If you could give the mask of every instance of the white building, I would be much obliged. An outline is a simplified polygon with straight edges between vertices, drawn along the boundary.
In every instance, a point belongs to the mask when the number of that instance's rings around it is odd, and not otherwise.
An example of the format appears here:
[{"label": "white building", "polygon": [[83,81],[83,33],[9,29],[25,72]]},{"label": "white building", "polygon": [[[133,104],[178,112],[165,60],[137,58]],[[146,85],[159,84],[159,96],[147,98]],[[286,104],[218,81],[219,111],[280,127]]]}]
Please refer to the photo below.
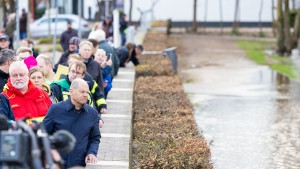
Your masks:
[{"label": "white building", "polygon": [[[139,21],[141,17],[141,12],[143,12],[148,19],[163,20],[171,19],[176,22],[191,22],[193,19],[193,6],[194,0],[133,0],[132,11],[132,21]],[[217,22],[221,21],[221,19],[225,22],[231,22],[234,20],[235,4],[236,0],[198,0],[197,9],[197,20],[200,22],[204,21],[211,22]],[[262,2],[262,10],[261,21],[266,22],[272,22],[272,1],[274,1],[275,8],[277,1],[275,0],[240,0],[239,9],[239,20],[242,22],[259,22],[259,15],[261,4]],[[97,2],[102,0],[82,0],[82,11],[84,19],[89,19],[89,17],[94,20],[95,14],[98,10]],[[77,14],[78,6],[78,0],[67,0],[61,1],[57,0],[59,8],[62,13],[72,13]],[[123,1],[124,5],[124,12],[129,15],[130,0],[107,0],[111,3],[118,1]],[[20,4],[20,12],[22,8],[27,9],[28,5],[28,0],[19,0]],[[300,0],[290,0],[291,7],[300,5]],[[44,0],[39,0],[40,4],[36,4],[36,7],[45,5],[46,1]],[[156,2],[152,11],[151,8],[154,1]],[[50,0],[52,5],[54,4],[55,0]],[[275,18],[276,16],[276,9],[274,10]],[[295,2],[295,5],[292,4]],[[222,3],[222,6],[219,4]]]}]

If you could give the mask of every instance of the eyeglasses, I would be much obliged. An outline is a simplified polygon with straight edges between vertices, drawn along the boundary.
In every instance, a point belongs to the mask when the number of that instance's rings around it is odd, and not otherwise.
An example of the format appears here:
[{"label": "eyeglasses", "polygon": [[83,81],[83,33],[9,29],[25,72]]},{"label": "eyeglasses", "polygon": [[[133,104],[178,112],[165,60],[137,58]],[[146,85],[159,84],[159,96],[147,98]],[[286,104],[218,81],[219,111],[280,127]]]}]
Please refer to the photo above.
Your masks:
[{"label": "eyeglasses", "polygon": [[76,72],[75,70],[71,70],[69,71],[73,74],[79,75],[83,75],[83,72]]},{"label": "eyeglasses", "polygon": [[82,51],[87,52],[93,51],[91,50],[93,49],[89,49],[85,48],[87,49],[82,49]]},{"label": "eyeglasses", "polygon": [[19,77],[22,78],[28,75],[29,74],[23,73],[19,73],[21,74],[10,74],[10,77],[15,78]]}]

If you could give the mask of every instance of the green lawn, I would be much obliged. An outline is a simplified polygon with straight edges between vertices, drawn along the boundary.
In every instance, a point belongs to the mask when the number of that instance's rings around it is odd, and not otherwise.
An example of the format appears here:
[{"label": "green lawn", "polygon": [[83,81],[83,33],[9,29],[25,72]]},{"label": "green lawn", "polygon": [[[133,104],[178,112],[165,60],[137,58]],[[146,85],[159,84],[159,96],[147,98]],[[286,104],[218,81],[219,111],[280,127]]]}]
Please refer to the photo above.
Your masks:
[{"label": "green lawn", "polygon": [[247,56],[258,64],[265,65],[269,65],[270,68],[275,71],[288,77],[293,80],[300,82],[300,67],[293,65],[292,60],[288,57],[283,57],[276,55],[268,55],[264,54],[264,50],[269,49],[271,49],[274,44],[275,43],[258,41],[246,40],[238,40],[237,43],[245,52]]}]

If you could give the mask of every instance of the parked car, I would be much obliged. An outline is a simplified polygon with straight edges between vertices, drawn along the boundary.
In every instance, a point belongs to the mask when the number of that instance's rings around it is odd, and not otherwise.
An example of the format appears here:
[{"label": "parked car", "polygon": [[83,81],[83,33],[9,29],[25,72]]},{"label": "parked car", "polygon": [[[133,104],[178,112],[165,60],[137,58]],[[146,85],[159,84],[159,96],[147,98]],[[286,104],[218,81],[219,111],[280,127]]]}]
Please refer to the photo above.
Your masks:
[{"label": "parked car", "polygon": [[[79,16],[71,14],[58,14],[56,19],[55,19],[55,15],[51,15],[49,19],[47,15],[45,15],[41,18],[30,24],[30,33],[32,38],[46,37],[50,36],[48,34],[48,23],[51,22],[50,25],[51,31],[51,35],[54,35],[55,29],[55,20],[58,20],[57,21],[57,28],[56,35],[59,37],[67,28],[67,22],[70,21],[72,22],[72,28],[78,30],[79,26]],[[86,37],[90,31],[87,20],[81,19],[81,32],[83,37]]]}]

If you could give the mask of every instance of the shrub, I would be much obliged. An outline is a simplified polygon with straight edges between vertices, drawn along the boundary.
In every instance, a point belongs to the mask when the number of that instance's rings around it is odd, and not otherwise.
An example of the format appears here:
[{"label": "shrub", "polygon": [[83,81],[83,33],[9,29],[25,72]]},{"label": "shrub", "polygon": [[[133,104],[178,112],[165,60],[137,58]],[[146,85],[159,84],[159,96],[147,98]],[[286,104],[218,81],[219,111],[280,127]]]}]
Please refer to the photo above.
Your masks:
[{"label": "shrub", "polygon": [[[53,43],[53,38],[40,38],[38,42],[38,44],[48,44]],[[58,37],[56,40],[57,45],[58,44],[60,43],[60,39]]]},{"label": "shrub", "polygon": [[[212,168],[210,157],[210,150],[207,143],[202,135],[198,130],[194,118],[192,105],[183,90],[181,81],[178,77],[174,76],[170,60],[164,58],[160,55],[144,55],[140,60],[141,65],[136,67],[136,78],[134,91],[133,108],[134,120],[133,129],[133,156],[132,160],[133,168],[183,168],[198,169],[203,168],[208,169]],[[150,33],[146,35],[146,45],[157,44],[158,40],[155,38],[162,38],[162,35]],[[161,51],[163,46],[168,46],[165,44],[156,47]],[[146,49],[153,48],[147,45]],[[148,40],[153,42],[147,44]]]},{"label": "shrub", "polygon": [[[57,51],[63,52],[63,47],[62,49],[61,45],[56,45],[55,48],[56,52]],[[52,46],[48,48],[47,52],[52,52],[53,50],[53,46]]]}]

